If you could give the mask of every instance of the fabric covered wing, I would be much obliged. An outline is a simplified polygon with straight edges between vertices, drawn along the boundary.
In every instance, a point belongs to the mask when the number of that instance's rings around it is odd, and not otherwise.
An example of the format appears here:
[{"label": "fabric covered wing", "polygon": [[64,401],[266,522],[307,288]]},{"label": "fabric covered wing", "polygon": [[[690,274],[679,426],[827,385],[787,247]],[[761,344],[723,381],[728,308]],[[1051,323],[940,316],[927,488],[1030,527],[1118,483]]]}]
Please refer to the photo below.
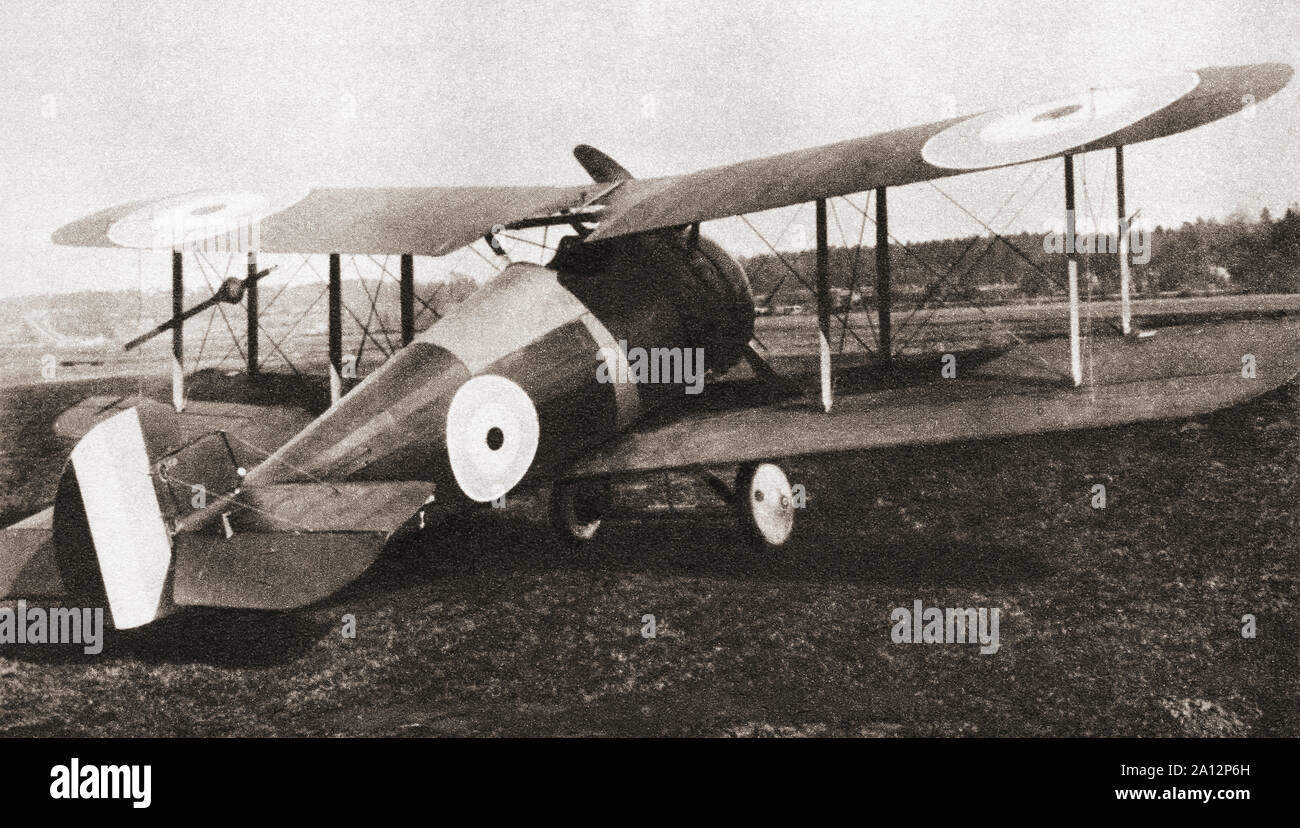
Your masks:
[{"label": "fabric covered wing", "polygon": [[204,190],[152,201],[137,201],[104,210],[59,228],[52,237],[60,245],[157,249],[205,249],[235,252],[251,250],[273,253],[404,254],[441,256],[484,236],[493,227],[582,205],[596,190],[596,185],[564,187],[454,187],[332,188],[282,193],[261,193],[233,190]]},{"label": "fabric covered wing", "polygon": [[1121,87],[1092,90],[1035,105],[996,110],[678,176],[630,181],[614,193],[593,240],[767,210],[813,200],[1145,141],[1185,131],[1249,107],[1273,95],[1289,82],[1293,69],[1285,64],[1261,64],[1244,66],[1219,67],[1143,80]]},{"label": "fabric covered wing", "polygon": [[[828,415],[810,401],[781,406],[738,408],[689,414],[666,424],[633,430],[575,464],[563,477],[572,479],[607,476],[675,468],[723,465],[788,457],[993,438],[1196,416],[1245,401],[1282,385],[1300,373],[1300,320],[1289,318],[1163,329],[1151,340],[1112,339],[1093,343],[1090,383],[1078,388],[1068,386],[1068,349],[1057,339],[1016,347],[991,362],[959,372],[960,379],[839,396]],[[1256,371],[1249,379],[1242,374],[1242,354],[1254,355]]]},{"label": "fabric covered wing", "polygon": [[127,203],[70,223],[54,233],[54,242],[64,245],[164,249],[260,250],[264,252],[444,255],[482,236],[494,227],[571,210],[593,201],[604,209],[590,241],[787,206],[802,202],[1144,141],[1190,129],[1261,102],[1288,84],[1293,70],[1283,63],[1220,67],[1148,79],[1119,87],[1093,90],[1036,105],[996,110],[676,176],[626,180],[610,193],[605,186],[338,188],[271,193],[224,190],[198,191],[159,200]]}]

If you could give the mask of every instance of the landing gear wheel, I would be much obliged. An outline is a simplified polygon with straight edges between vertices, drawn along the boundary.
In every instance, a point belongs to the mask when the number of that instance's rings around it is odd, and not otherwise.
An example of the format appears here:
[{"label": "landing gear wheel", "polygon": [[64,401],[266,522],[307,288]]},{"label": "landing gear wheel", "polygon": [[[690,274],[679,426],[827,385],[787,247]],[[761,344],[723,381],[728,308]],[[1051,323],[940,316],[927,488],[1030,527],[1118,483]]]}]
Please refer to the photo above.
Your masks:
[{"label": "landing gear wheel", "polygon": [[560,536],[572,544],[583,544],[594,537],[609,507],[611,497],[610,486],[608,482],[584,482],[571,484],[556,484],[552,491],[551,504],[551,525]]},{"label": "landing gear wheel", "polygon": [[794,503],[791,485],[782,469],[774,463],[745,464],[737,472],[734,494],[734,503],[743,533],[756,551],[772,551],[784,545],[792,535],[794,522]]}]

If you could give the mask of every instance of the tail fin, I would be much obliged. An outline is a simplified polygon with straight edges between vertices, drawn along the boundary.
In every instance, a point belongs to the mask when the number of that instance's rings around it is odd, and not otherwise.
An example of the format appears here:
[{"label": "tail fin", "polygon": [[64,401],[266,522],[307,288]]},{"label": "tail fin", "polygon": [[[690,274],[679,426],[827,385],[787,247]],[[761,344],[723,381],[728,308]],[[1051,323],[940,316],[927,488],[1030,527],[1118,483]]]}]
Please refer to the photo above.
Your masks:
[{"label": "tail fin", "polygon": [[421,481],[279,484],[238,488],[242,473],[219,431],[205,435],[176,448],[162,449],[134,406],[91,427],[75,448],[60,483],[53,511],[53,542],[59,573],[70,595],[89,606],[106,603],[116,629],[139,627],[185,605],[288,610],[321,599],[357,577],[379,556],[389,535],[432,498],[432,484]]},{"label": "tail fin", "polygon": [[[70,590],[87,594],[102,591],[116,628],[138,627],[156,619],[161,613],[164,589],[171,562],[171,541],[154,486],[150,460],[137,410],[132,408],[106,419],[90,429],[73,450],[56,497],[54,516],[54,538],[61,571]],[[93,552],[96,572],[91,570],[89,552]]]}]

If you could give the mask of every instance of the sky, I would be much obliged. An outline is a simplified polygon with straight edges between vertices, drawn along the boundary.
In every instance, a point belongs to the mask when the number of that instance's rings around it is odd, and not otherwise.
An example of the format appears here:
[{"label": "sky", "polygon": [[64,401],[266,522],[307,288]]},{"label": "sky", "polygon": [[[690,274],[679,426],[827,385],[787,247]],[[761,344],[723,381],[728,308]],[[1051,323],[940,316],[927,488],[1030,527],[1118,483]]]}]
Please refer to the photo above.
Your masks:
[{"label": "sky", "polygon": [[[1280,61],[1300,66],[1300,5],[1287,2],[897,2],[414,2],[5,2],[5,28],[0,34],[0,183],[0,295],[162,286],[168,277],[165,254],[57,248],[48,236],[67,221],[117,203],[219,186],[275,191],[316,186],[519,184],[574,184],[586,179],[570,152],[578,142],[599,146],[638,176],[677,173],[1144,77],[1212,65]],[[1248,118],[1237,117],[1125,151],[1129,209],[1163,225],[1269,207],[1275,214],[1300,197],[1300,83],[1294,83]],[[944,179],[937,187],[988,221],[1009,197],[1013,199],[995,228],[1038,231],[1059,220],[1061,185],[1048,162],[1040,172],[1024,167]],[[968,235],[982,228],[927,183],[890,191],[891,230],[903,241]],[[1082,163],[1096,210],[1114,214],[1112,154],[1092,153]],[[781,248],[800,246],[797,230],[777,238],[792,219],[810,242],[812,209],[773,211],[752,222]],[[761,252],[765,244],[735,219],[706,224],[705,231],[740,255]],[[855,242],[859,216],[842,204],[837,214]],[[455,262],[422,263],[430,274]]]}]

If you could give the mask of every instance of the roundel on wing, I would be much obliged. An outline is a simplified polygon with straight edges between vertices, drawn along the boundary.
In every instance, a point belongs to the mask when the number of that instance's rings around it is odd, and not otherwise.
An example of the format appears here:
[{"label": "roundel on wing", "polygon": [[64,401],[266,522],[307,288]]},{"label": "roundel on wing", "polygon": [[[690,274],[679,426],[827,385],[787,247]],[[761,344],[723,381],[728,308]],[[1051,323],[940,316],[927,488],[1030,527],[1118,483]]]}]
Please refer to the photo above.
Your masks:
[{"label": "roundel on wing", "polygon": [[1149,79],[1129,85],[1094,89],[1041,104],[990,111],[961,121],[931,137],[922,148],[922,157],[931,165],[947,169],[973,170],[1014,164],[1054,156],[1103,138],[1129,126],[1164,108],[1191,92],[1201,80],[1196,73],[1183,73]]},{"label": "roundel on wing", "polygon": [[497,375],[480,375],[470,379],[457,390],[450,403],[446,417],[446,444],[453,475],[465,495],[478,502],[497,500],[515,486],[530,468],[539,444],[540,425],[536,409],[528,394],[515,382]]},{"label": "roundel on wing", "polygon": [[257,249],[258,224],[264,219],[302,200],[307,192],[269,194],[238,190],[202,190],[188,193],[153,202],[115,221],[107,230],[108,239],[119,246],[134,248],[165,249],[188,248],[221,240],[229,249]]}]

